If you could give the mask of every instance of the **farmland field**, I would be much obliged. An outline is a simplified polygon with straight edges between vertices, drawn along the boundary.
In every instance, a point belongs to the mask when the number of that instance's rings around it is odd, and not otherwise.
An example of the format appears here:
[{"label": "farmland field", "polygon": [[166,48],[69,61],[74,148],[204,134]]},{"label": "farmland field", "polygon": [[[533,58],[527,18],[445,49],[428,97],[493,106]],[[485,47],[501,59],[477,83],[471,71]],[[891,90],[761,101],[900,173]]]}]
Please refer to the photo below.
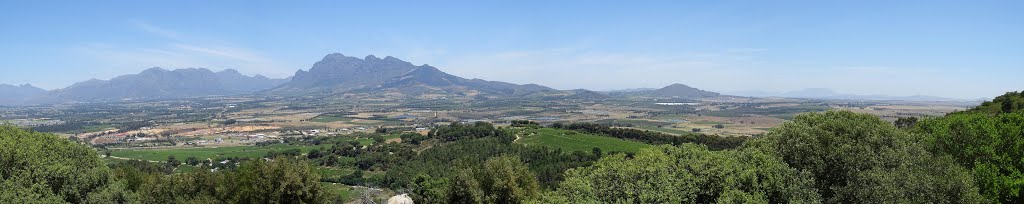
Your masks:
[{"label": "farmland field", "polygon": [[351,201],[359,198],[361,191],[352,187],[343,184],[339,184],[322,182],[321,184],[324,186],[326,192],[332,197],[337,196],[337,199],[341,201]]},{"label": "farmland field", "polygon": [[610,152],[614,151],[621,152],[635,152],[642,148],[649,147],[650,145],[638,142],[603,136],[594,135],[576,132],[574,131],[545,128],[539,129],[526,129],[522,131],[521,138],[516,142],[525,145],[538,145],[559,148],[565,151],[579,151],[590,152],[595,146],[605,152]]},{"label": "farmland field", "polygon": [[223,157],[245,157],[249,158],[265,156],[269,151],[282,151],[292,149],[298,149],[304,153],[310,150],[322,147],[329,148],[329,145],[307,146],[300,146],[280,144],[265,146],[246,146],[224,147],[204,147],[176,149],[152,149],[124,150],[112,151],[111,156],[124,158],[145,160],[154,161],[165,161],[171,154],[180,160],[190,157],[195,157],[201,159]]},{"label": "farmland field", "polygon": [[353,120],[352,118],[328,115],[321,115],[309,120],[312,122],[318,122],[322,123],[335,122],[341,121],[342,122],[349,122]]},{"label": "farmland field", "polygon": [[638,129],[654,131],[672,134],[679,135],[685,135],[694,134],[692,131],[672,128],[663,128],[647,126],[642,126],[638,127],[635,127]]}]

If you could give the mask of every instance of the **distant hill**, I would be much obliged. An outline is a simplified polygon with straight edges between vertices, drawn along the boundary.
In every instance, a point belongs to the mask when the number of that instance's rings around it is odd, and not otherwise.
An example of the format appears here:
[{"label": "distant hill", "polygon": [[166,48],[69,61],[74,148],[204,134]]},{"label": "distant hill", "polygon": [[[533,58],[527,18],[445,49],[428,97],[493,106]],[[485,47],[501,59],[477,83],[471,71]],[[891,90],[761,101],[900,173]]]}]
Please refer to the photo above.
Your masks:
[{"label": "distant hill", "polygon": [[602,91],[600,92],[611,93],[619,93],[636,92],[647,91],[656,90],[656,88],[632,88],[630,89],[624,89],[614,90]]},{"label": "distant hill", "polygon": [[607,99],[612,97],[610,96],[599,92],[582,89],[577,89],[579,90],[572,90],[573,93],[569,95],[562,97],[565,99],[571,99],[590,100],[594,100]]},{"label": "distant hill", "polygon": [[990,113],[994,114],[999,113],[1015,112],[1017,111],[1024,110],[1024,91],[1020,92],[1009,92],[1003,95],[997,97],[990,101],[983,102],[982,104],[967,111],[970,112],[979,112]]},{"label": "distant hill", "polygon": [[810,88],[800,90],[781,93],[774,92],[754,91],[743,91],[726,93],[732,95],[754,97],[775,97],[792,98],[815,99],[834,99],[857,100],[885,100],[908,101],[970,101],[972,100],[957,99],[941,97],[921,95],[905,96],[872,95],[863,95],[839,93],[830,89],[822,88]]},{"label": "distant hill", "polygon": [[0,105],[20,105],[26,102],[31,98],[37,97],[46,93],[46,90],[33,86],[29,84],[25,84],[17,86],[5,84],[0,84]]},{"label": "distant hill", "polygon": [[779,96],[790,98],[832,98],[841,95],[830,89],[822,88],[810,88],[794,91],[790,91],[782,94]]},{"label": "distant hill", "polygon": [[77,83],[65,88],[52,91],[41,97],[36,101],[45,102],[76,101],[103,101],[129,99],[172,98],[219,95],[226,95],[250,93],[280,85],[286,81],[282,79],[271,79],[261,76],[246,76],[233,69],[216,72],[203,68],[196,68],[169,70],[158,68],[151,68],[136,74],[124,75],[108,80],[102,80],[94,79]]},{"label": "distant hill", "polygon": [[471,92],[508,96],[520,96],[539,93],[560,91],[534,84],[519,85],[510,83],[477,79],[467,79],[449,74],[429,65],[421,65],[417,66],[405,61],[389,56],[382,59],[372,55],[367,56],[362,59],[335,53],[326,56],[320,61],[316,63],[307,71],[300,70],[293,76],[292,81],[264,93],[268,94],[285,95],[320,93],[370,93],[395,92],[410,95],[416,95],[429,93],[448,94],[465,94]]},{"label": "distant hill", "polygon": [[676,83],[659,89],[654,90],[635,92],[644,96],[653,97],[680,98],[698,98],[719,96],[719,93],[702,90],[685,85]]}]

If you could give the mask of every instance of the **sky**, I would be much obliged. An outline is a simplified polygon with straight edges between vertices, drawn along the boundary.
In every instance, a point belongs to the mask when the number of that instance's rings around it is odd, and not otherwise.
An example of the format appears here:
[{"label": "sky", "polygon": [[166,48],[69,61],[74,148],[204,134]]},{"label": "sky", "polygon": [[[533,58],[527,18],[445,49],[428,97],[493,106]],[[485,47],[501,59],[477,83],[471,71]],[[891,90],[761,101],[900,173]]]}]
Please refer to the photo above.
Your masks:
[{"label": "sky", "polygon": [[308,67],[331,52],[354,56],[392,56],[417,64],[427,64],[458,76],[519,83],[536,83],[559,89],[607,90],[665,86],[676,82],[717,92],[761,91],[782,92],[810,88],[826,88],[849,94],[926,95],[968,99],[987,98],[1024,88],[1024,1],[593,1],[116,1],[0,1],[0,84],[32,84],[45,89],[56,89],[93,78],[108,79],[154,67],[170,69],[200,67],[213,70],[236,69],[245,74],[283,78]]}]

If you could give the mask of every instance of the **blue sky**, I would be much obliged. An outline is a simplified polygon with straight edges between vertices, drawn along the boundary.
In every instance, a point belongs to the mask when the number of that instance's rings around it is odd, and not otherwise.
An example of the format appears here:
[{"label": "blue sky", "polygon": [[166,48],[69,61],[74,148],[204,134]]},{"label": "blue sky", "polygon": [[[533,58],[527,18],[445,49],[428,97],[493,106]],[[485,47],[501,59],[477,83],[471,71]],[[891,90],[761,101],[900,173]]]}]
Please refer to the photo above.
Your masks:
[{"label": "blue sky", "polygon": [[106,79],[152,67],[177,68],[202,67],[218,70],[232,68],[247,73],[283,78],[308,67],[330,52],[354,56],[394,56],[416,64],[429,64],[452,74],[470,78],[541,84],[561,89],[585,88],[599,90],[662,86],[678,82],[704,89],[723,92],[756,90],[780,92],[808,88],[828,88],[848,94],[929,95],[962,98],[988,98],[1012,90],[1024,90],[1024,3],[1020,1],[662,1],[434,1],[110,1],[88,2],[64,1],[1,1],[0,10],[0,70],[0,83],[15,84],[30,83],[50,90],[93,78]]}]

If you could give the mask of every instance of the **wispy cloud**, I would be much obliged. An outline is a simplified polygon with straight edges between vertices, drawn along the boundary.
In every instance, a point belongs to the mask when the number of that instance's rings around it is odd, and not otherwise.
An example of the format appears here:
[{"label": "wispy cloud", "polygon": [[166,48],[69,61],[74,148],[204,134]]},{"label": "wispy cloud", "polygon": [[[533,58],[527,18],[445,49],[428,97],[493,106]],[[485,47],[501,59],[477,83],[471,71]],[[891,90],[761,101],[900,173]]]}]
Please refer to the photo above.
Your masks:
[{"label": "wispy cloud", "polygon": [[169,39],[175,40],[179,40],[181,39],[178,33],[174,31],[157,26],[141,21],[134,21],[134,25],[139,29],[146,32],[162,37]]},{"label": "wispy cloud", "polygon": [[246,49],[235,47],[222,46],[206,47],[198,46],[194,45],[178,44],[174,44],[173,46],[178,49],[183,51],[187,51],[199,53],[208,55],[212,56],[228,58],[248,62],[257,63],[270,61],[267,58]]},{"label": "wispy cloud", "polygon": [[208,68],[213,70],[228,69],[237,69],[245,73],[266,75],[273,77],[286,77],[293,72],[294,68],[281,64],[257,51],[241,47],[195,40],[185,33],[141,21],[135,21],[133,24],[135,28],[160,38],[156,46],[134,47],[102,42],[91,42],[81,43],[72,47],[71,51],[96,62],[96,66],[100,66],[116,75],[131,73],[150,67],[162,67],[170,69],[196,67]]}]

